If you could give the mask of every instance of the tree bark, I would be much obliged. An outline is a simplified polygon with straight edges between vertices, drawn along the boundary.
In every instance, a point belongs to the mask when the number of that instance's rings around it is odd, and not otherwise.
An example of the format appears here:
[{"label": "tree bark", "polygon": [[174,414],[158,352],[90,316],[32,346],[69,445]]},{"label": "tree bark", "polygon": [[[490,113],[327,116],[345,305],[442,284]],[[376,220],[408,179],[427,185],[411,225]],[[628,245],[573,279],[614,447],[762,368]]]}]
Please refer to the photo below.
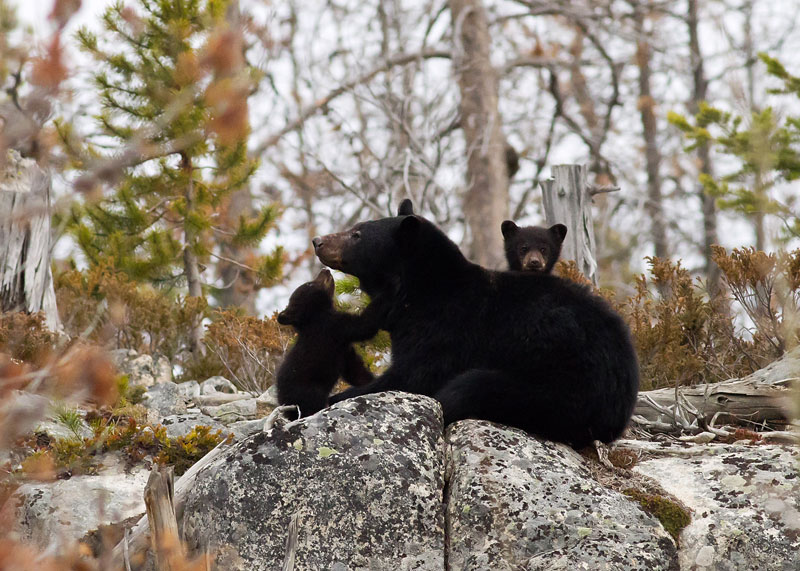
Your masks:
[{"label": "tree bark", "polygon": [[502,123],[498,107],[498,84],[496,74],[490,60],[490,38],[486,15],[480,0],[449,0],[452,23],[454,69],[457,77],[461,95],[461,126],[464,134],[467,159],[467,188],[463,208],[470,240],[468,252],[473,261],[490,268],[500,268],[504,262],[501,223],[508,215],[508,174],[505,158],[505,140],[501,129]]},{"label": "tree bark", "polygon": [[[198,262],[197,257],[193,249],[196,239],[196,233],[191,227],[187,216],[184,220],[184,235],[185,245],[183,255],[184,271],[187,280],[188,296],[193,297],[202,297],[203,295]],[[194,207],[195,193],[193,178],[193,170],[191,158],[186,153],[181,153],[181,167],[186,178],[185,198],[186,202],[186,212],[190,213]],[[190,350],[194,353],[203,352],[203,338],[202,322],[199,318],[192,326],[190,333]]]},{"label": "tree bark", "polygon": [[549,226],[558,223],[566,224],[568,230],[561,251],[561,258],[565,260],[574,260],[578,268],[593,284],[597,285],[597,275],[596,248],[591,207],[592,201],[587,185],[587,167],[583,165],[555,165],[553,169],[553,179],[543,181],[541,185],[546,222]]},{"label": "tree bark", "polygon": [[[702,205],[703,221],[703,254],[705,261],[705,271],[708,282],[709,291],[712,296],[721,290],[721,271],[712,258],[711,246],[719,243],[717,231],[717,211],[715,199],[705,191],[703,185],[699,183],[697,193]],[[708,83],[705,73],[703,56],[700,49],[699,32],[698,0],[689,0],[687,24],[689,33],[691,62],[693,73],[693,91],[689,106],[690,112],[695,116],[699,111],[700,103],[706,100]],[[706,175],[713,176],[709,145],[705,143],[697,148],[700,172]]]},{"label": "tree bark", "polygon": [[22,159],[16,151],[8,151],[6,167],[0,177],[0,312],[13,311],[44,312],[47,327],[54,331],[61,329],[50,266],[51,241],[50,230],[50,177],[38,167],[32,159]]},{"label": "tree bark", "polygon": [[665,259],[669,257],[669,250],[667,242],[660,173],[661,154],[659,150],[657,136],[657,124],[654,110],[655,102],[651,90],[651,47],[644,28],[645,17],[640,7],[635,5],[635,13],[634,20],[637,37],[636,61],[639,72],[638,82],[639,92],[639,101],[638,105],[642,122],[645,147],[647,178],[647,201],[646,210],[650,219],[652,238],[656,257]]}]

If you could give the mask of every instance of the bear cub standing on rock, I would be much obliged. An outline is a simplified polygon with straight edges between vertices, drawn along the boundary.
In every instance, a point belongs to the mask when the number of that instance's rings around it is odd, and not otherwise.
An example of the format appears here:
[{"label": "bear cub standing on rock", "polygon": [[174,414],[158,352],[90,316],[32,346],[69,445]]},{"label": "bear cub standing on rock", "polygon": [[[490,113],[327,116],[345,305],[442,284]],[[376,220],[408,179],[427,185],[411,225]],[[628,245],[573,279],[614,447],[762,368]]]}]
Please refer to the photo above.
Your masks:
[{"label": "bear cub standing on rock", "polygon": [[295,345],[288,351],[276,375],[278,400],[281,405],[298,405],[302,417],[312,415],[327,406],[329,395],[340,375],[351,385],[360,386],[372,381],[374,377],[350,344],[370,334],[362,332],[361,322],[356,315],[335,311],[333,304],[335,284],[329,270],[323,269],[315,279],[298,287],[291,296],[287,308],[278,315],[278,323],[292,326],[298,334]]},{"label": "bear cub standing on rock", "polygon": [[519,271],[529,271],[549,274],[559,257],[564,239],[567,233],[567,227],[562,224],[556,224],[548,228],[534,226],[520,227],[511,220],[506,220],[501,224],[501,229],[504,239],[505,252],[510,270]]}]

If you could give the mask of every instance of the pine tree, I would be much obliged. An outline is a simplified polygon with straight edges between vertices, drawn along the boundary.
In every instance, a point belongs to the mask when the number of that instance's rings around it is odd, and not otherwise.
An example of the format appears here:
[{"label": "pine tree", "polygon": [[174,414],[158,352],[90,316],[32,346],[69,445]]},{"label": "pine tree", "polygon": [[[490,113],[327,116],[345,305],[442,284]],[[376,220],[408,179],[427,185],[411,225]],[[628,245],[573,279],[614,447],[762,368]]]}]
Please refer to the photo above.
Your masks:
[{"label": "pine tree", "polygon": [[[185,285],[189,297],[204,297],[202,278],[203,268],[217,259],[223,244],[256,245],[273,226],[279,211],[272,205],[263,208],[255,219],[240,218],[235,229],[220,223],[229,195],[246,184],[257,166],[247,155],[248,120],[247,101],[253,82],[252,72],[244,64],[241,34],[225,25],[226,0],[138,0],[133,8],[120,2],[109,7],[102,17],[104,32],[100,37],[83,28],[77,35],[81,46],[97,62],[93,80],[102,106],[89,147],[83,148],[77,165],[88,173],[79,179],[78,189],[103,197],[72,210],[71,231],[90,264],[107,264],[137,279],[164,286]],[[280,276],[283,252],[278,249],[254,262],[252,269],[263,286]],[[74,148],[73,138],[67,125],[60,125],[62,139]],[[198,322],[192,349],[200,347],[201,328]],[[104,183],[110,187],[103,193],[98,187]]]},{"label": "pine tree", "polygon": [[[750,116],[745,118],[719,109],[703,102],[692,122],[678,113],[669,113],[669,121],[684,133],[691,142],[686,149],[690,151],[708,143],[715,151],[730,158],[734,167],[726,174],[716,178],[702,174],[700,179],[707,193],[717,198],[719,207],[741,213],[756,220],[757,249],[764,249],[763,225],[761,221],[765,215],[776,215],[782,219],[787,237],[800,237],[800,198],[791,195],[785,200],[779,199],[773,191],[778,182],[800,179],[800,116],[780,116],[770,107],[752,112]],[[768,73],[781,81],[782,86],[769,92],[787,95],[800,99],[800,78],[791,75],[777,60],[761,53],[760,58],[767,66]]]}]

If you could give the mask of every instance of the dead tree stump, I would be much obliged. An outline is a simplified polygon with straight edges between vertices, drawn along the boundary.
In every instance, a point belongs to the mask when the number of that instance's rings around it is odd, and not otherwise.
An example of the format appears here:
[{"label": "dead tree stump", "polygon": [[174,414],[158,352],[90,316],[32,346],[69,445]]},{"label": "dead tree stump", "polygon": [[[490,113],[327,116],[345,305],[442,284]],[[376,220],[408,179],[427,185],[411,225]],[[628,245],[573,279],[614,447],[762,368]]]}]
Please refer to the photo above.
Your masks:
[{"label": "dead tree stump", "polygon": [[586,165],[555,165],[553,169],[553,179],[543,180],[541,184],[546,221],[549,226],[560,222],[568,227],[568,231],[562,247],[561,258],[567,260],[575,260],[578,269],[597,286],[597,274],[596,249],[591,208],[592,201],[590,189],[587,185]]},{"label": "dead tree stump", "polygon": [[54,331],[60,329],[50,265],[51,241],[50,206],[51,178],[32,160],[23,158],[14,150],[8,152],[4,169],[0,176],[0,312],[14,311],[45,312],[47,326]]}]

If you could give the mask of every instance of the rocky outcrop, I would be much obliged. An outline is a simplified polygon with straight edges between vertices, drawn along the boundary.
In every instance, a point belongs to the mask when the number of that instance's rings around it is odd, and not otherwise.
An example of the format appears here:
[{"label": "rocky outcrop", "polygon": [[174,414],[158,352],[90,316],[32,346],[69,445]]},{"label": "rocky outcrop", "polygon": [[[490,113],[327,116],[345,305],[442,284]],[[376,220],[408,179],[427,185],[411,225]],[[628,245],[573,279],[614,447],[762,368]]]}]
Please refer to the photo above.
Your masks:
[{"label": "rocky outcrop", "polygon": [[168,358],[162,355],[139,354],[133,349],[119,349],[109,352],[119,372],[127,375],[130,387],[139,386],[149,387],[153,385],[172,381],[172,369]]},{"label": "rocky outcrop", "polygon": [[693,511],[693,520],[680,534],[680,569],[685,570],[732,571],[744,569],[800,570],[800,448],[795,446],[755,445],[733,444],[688,445],[679,443],[654,445],[645,448],[653,457],[640,462],[635,471],[653,478],[668,492],[675,496]]},{"label": "rocky outcrop", "polygon": [[51,548],[58,552],[59,547],[81,539],[88,532],[96,529],[101,525],[119,522],[144,513],[143,491],[148,477],[148,471],[141,469],[128,474],[119,469],[110,469],[93,476],[79,476],[53,482],[29,483],[22,485],[2,510],[11,512],[0,514],[9,517],[8,521],[16,521],[13,531],[23,540],[34,544],[41,549]]},{"label": "rocky outcrop", "polygon": [[665,532],[658,520],[647,514],[622,494],[604,488],[593,478],[585,466],[586,460],[566,446],[536,439],[517,429],[471,420],[453,424],[448,431],[448,485],[446,498],[448,547],[447,558],[449,568],[461,570],[579,570],[660,570],[677,569],[677,550],[672,538]]},{"label": "rocky outcrop", "polygon": [[442,424],[439,404],[426,396],[386,393],[348,400],[311,417],[263,432],[236,444],[213,463],[201,471],[187,497],[183,517],[183,535],[191,548],[216,553],[218,569],[253,571],[281,568],[288,557],[294,561],[294,569],[395,569],[440,570],[444,567],[443,460]]},{"label": "rocky outcrop", "polygon": [[142,404],[147,408],[157,413],[159,417],[185,414],[187,410],[187,400],[179,389],[179,385],[171,382],[164,382],[152,386],[144,393]]}]

